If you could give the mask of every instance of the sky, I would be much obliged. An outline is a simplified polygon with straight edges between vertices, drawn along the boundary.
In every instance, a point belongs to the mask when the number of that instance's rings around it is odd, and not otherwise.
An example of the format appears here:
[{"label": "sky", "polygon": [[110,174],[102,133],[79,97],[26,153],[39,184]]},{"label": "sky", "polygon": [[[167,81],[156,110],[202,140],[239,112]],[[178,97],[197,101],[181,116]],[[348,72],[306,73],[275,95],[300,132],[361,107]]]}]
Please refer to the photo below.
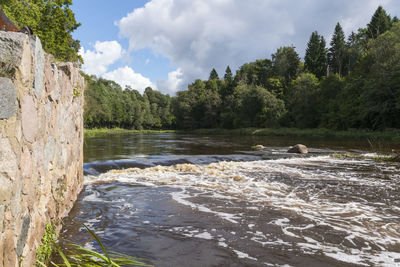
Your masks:
[{"label": "sky", "polygon": [[280,46],[294,46],[300,57],[304,56],[306,46],[312,32],[316,31],[324,36],[329,44],[335,26],[338,21],[347,35],[368,23],[377,7],[381,5],[392,16],[400,16],[400,4],[397,0],[245,0],[89,0],[75,0],[71,7],[77,19],[82,25],[73,33],[73,37],[81,41],[81,54],[84,60],[83,71],[88,74],[116,81],[124,88],[128,85],[142,93],[147,86],[173,96],[178,91],[187,89],[187,85],[198,78],[207,79],[212,68],[216,69],[221,78],[228,64],[233,72],[245,63],[264,58],[270,58]]}]

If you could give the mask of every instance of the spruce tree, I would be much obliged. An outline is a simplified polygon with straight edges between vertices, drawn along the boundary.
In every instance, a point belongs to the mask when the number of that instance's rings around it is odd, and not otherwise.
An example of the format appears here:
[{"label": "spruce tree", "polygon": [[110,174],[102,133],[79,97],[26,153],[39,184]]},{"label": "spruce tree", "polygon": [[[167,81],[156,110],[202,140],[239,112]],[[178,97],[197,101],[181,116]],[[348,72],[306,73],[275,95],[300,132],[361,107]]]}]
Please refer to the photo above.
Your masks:
[{"label": "spruce tree", "polygon": [[231,83],[233,79],[233,77],[232,72],[229,66],[227,66],[224,77],[224,80],[229,83]]},{"label": "spruce tree", "polygon": [[326,44],[325,39],[321,36],[316,31],[311,34],[310,39],[307,45],[305,56],[305,68],[308,72],[313,73],[316,77],[320,78],[326,74],[327,56]]},{"label": "spruce tree", "polygon": [[232,72],[229,66],[227,66],[224,77],[224,82],[221,88],[221,89],[220,93],[222,98],[225,100],[226,96],[232,94],[234,85],[233,84],[233,77]]},{"label": "spruce tree", "polygon": [[213,68],[211,72],[210,73],[209,80],[218,79],[219,79],[219,77],[217,71]]},{"label": "spruce tree", "polygon": [[329,50],[329,62],[330,70],[334,72],[335,73],[340,74],[338,75],[342,77],[345,58],[345,47],[346,49],[345,38],[344,33],[340,24],[338,22],[335,28],[333,36],[330,44],[331,46]]},{"label": "spruce tree", "polygon": [[390,29],[392,21],[391,17],[390,17],[382,7],[383,6],[379,6],[372,17],[370,23],[368,23],[367,28],[367,34],[368,38],[376,39],[377,37],[385,32]]}]

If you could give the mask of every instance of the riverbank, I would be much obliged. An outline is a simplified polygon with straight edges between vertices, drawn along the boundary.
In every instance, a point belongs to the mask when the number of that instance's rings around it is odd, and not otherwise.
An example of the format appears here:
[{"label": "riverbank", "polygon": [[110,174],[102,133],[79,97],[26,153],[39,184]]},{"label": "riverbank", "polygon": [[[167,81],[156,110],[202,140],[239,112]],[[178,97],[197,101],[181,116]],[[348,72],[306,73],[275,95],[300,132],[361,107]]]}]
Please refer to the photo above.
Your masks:
[{"label": "riverbank", "polygon": [[280,128],[266,128],[262,129],[258,128],[223,129],[207,129],[185,130],[131,130],[119,128],[114,128],[110,129],[104,128],[98,129],[85,129],[85,136],[90,136],[110,134],[120,134],[124,133],[137,134],[162,133],[198,134],[205,135],[231,135],[254,136],[267,136],[290,137],[313,138],[347,140],[365,140],[371,142],[381,141],[392,142],[400,142],[400,129],[393,129],[381,131],[353,130],[341,131],[337,131],[319,128],[315,129]]},{"label": "riverbank", "polygon": [[177,131],[175,130],[137,130],[118,128],[95,128],[91,129],[84,129],[84,133],[85,137],[90,137],[99,135],[120,134],[140,134],[161,133],[177,133]]}]

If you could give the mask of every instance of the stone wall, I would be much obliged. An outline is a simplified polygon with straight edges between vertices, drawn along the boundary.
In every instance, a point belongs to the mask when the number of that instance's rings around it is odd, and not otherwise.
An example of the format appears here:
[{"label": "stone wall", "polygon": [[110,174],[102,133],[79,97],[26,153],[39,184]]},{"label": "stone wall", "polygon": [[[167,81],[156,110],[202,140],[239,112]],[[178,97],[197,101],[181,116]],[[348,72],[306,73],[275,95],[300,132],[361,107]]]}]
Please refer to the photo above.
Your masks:
[{"label": "stone wall", "polygon": [[34,36],[18,33],[0,31],[0,266],[33,266],[35,259],[35,253],[44,232],[45,224],[51,220],[59,222],[61,218],[67,215],[82,188],[83,176],[83,95],[84,81],[76,64],[68,63],[56,63],[53,57],[43,52],[40,40]]}]

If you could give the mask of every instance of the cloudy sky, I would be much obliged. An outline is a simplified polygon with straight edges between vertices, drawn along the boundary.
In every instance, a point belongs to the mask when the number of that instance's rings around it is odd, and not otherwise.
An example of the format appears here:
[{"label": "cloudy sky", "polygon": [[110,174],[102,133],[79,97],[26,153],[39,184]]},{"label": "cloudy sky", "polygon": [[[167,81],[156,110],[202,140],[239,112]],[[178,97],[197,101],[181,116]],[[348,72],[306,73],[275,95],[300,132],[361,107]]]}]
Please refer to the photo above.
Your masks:
[{"label": "cloudy sky", "polygon": [[72,7],[77,19],[82,25],[74,34],[74,38],[81,40],[81,53],[85,62],[83,70],[87,73],[114,80],[123,86],[128,85],[141,92],[148,86],[173,96],[176,91],[186,89],[188,84],[197,78],[206,79],[213,67],[222,77],[228,64],[234,72],[242,64],[261,58],[270,58],[279,46],[294,45],[298,53],[303,57],[306,44],[312,32],[316,30],[329,42],[336,23],[340,22],[346,34],[365,26],[378,6],[382,5],[389,14],[400,16],[400,6],[397,0],[245,0],[119,0],[115,1],[105,0],[87,1],[75,0]]}]

